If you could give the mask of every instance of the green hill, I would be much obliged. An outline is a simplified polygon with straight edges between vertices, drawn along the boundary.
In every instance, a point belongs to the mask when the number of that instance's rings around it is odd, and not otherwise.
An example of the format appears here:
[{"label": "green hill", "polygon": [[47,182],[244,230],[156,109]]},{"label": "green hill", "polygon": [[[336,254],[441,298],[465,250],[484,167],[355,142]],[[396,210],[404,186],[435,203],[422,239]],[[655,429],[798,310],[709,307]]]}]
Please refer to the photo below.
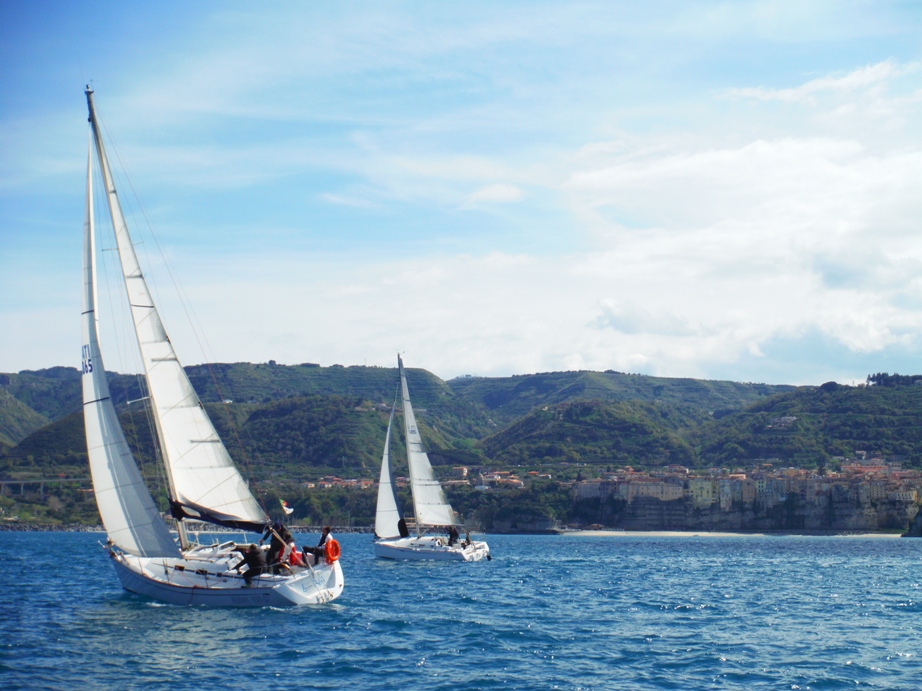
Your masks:
[{"label": "green hill", "polygon": [[551,406],[575,400],[616,402],[629,401],[655,402],[696,407],[705,411],[721,414],[740,409],[764,397],[793,389],[793,387],[677,378],[665,378],[626,374],[612,371],[602,372],[581,371],[544,373],[500,378],[462,377],[447,382],[452,390],[470,400],[482,404],[498,424],[508,424],[540,406]]},{"label": "green hill", "polygon": [[8,374],[0,374],[0,387],[22,403],[49,420],[57,420],[80,409],[81,397],[80,373],[74,368],[55,367],[47,369],[34,371],[26,370],[18,373]]},{"label": "green hill", "polygon": [[488,458],[512,464],[550,464],[562,462],[611,463],[659,466],[672,464],[693,465],[695,460],[693,449],[679,433],[701,423],[706,416],[704,412],[691,407],[682,410],[675,406],[656,402],[628,401],[617,402],[571,401],[555,406],[544,406],[481,442],[484,453]]},{"label": "green hill", "polygon": [[[52,368],[32,371],[28,370],[11,374],[0,374],[0,391],[6,392],[38,414],[50,420],[59,420],[81,409],[82,396],[80,374],[76,368],[54,367]],[[107,376],[113,401],[119,406],[130,400],[142,398],[140,379],[134,375],[123,375],[109,372]]]},{"label": "green hill", "polygon": [[[815,466],[859,450],[906,458],[910,463],[922,463],[922,386],[794,387],[650,377],[609,372],[559,372],[491,379],[467,377],[445,382],[425,370],[410,369],[407,378],[424,437],[434,464],[472,465],[579,462],[654,466],[676,463],[695,466],[741,464],[774,457],[796,465]],[[351,477],[373,477],[379,466],[388,412],[397,384],[396,368],[231,363],[186,368],[234,459],[259,482],[300,482],[329,472]],[[4,474],[87,473],[79,413],[80,407],[79,372],[61,367],[0,376],[0,457]],[[122,415],[127,415],[125,401],[143,398],[138,377],[110,373],[111,392]],[[151,460],[149,425],[139,404],[125,420],[133,422],[143,462]],[[915,382],[915,378],[886,377],[880,384]],[[394,458],[402,456],[402,435],[395,433]],[[35,429],[49,418],[54,424]]]},{"label": "green hill", "polygon": [[33,432],[47,425],[51,421],[47,417],[37,412],[17,399],[5,389],[0,388],[0,448],[14,446]]},{"label": "green hill", "polygon": [[802,387],[790,392],[773,396],[746,409],[705,425],[697,432],[695,441],[701,461],[713,465],[744,464],[757,460],[775,458],[792,465],[814,467],[828,464],[833,457],[854,455],[857,450],[880,454],[886,457],[899,457],[913,466],[922,466],[922,386],[895,386],[845,387],[830,383],[819,387]]},{"label": "green hill", "polygon": [[[922,467],[922,386],[915,386],[918,376],[874,375],[875,386],[856,388],[827,384],[820,387],[794,387],[660,378],[616,373],[560,372],[492,379],[465,377],[446,383],[425,370],[408,370],[409,386],[423,437],[434,464],[481,467],[524,466],[547,468],[555,480],[523,489],[483,494],[465,486],[447,488],[462,511],[479,517],[485,525],[539,524],[541,516],[564,516],[570,492],[562,481],[587,471],[582,464],[629,465],[647,469],[668,465],[737,467],[766,462],[805,467],[835,466],[838,458],[864,451]],[[186,368],[237,465],[270,507],[285,497],[303,516],[368,518],[373,514],[374,492],[339,489],[325,493],[307,489],[304,483],[331,474],[346,478],[374,478],[378,472],[388,416],[398,379],[395,368],[231,363]],[[75,369],[52,368],[0,376],[0,477],[11,481],[45,479],[45,492],[40,483],[9,487],[0,498],[0,509],[37,520],[96,520],[88,484],[69,480],[88,476],[80,397],[80,377]],[[126,404],[144,398],[139,377],[110,374],[110,385],[125,433],[161,507],[166,508],[163,471],[154,459],[150,421],[144,403]],[[394,436],[392,451],[400,475],[404,451],[401,421]]]}]

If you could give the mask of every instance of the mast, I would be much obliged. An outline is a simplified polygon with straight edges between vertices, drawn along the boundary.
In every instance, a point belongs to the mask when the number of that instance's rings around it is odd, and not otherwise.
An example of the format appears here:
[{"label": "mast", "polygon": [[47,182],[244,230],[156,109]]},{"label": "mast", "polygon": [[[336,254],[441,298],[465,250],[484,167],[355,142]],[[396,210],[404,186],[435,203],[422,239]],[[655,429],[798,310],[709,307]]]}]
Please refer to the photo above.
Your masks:
[{"label": "mast", "polygon": [[112,179],[96,115],[91,88],[87,87],[86,94],[93,134],[106,188],[108,204],[137,340],[147,380],[148,392],[161,454],[169,485],[171,510],[179,525],[183,547],[189,544],[184,532],[183,519],[190,518],[245,530],[261,531],[268,519],[231,459],[180,363],[162,322],[138,260]]}]

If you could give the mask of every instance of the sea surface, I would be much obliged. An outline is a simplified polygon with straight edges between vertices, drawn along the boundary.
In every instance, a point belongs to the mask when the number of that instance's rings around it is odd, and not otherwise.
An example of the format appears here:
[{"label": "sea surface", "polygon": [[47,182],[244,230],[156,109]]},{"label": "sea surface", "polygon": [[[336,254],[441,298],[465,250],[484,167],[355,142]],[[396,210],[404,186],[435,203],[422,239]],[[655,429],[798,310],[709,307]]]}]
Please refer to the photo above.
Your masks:
[{"label": "sea surface", "polygon": [[326,606],[286,609],[203,609],[158,604],[123,591],[99,543],[101,534],[57,533],[0,533],[0,689],[361,689],[427,690],[506,689],[922,689],[922,540],[784,536],[674,537],[488,536],[494,559],[474,564],[375,561],[369,535],[340,535],[346,584],[342,598]]}]

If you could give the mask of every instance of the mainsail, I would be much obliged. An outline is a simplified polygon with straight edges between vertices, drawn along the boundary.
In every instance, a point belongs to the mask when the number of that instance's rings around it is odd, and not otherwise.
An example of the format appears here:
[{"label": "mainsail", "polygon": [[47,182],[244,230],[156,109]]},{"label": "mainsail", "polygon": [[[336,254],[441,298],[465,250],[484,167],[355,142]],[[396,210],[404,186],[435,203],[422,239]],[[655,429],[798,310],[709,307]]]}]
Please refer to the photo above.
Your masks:
[{"label": "mainsail", "polygon": [[117,197],[96,118],[91,89],[87,88],[87,97],[93,134],[106,189],[106,194],[128,297],[145,371],[153,415],[170,485],[172,514],[178,518],[193,518],[230,527],[259,531],[268,520],[226,450],[179,361],[162,323],[143,274]]},{"label": "mainsail", "polygon": [[405,372],[402,361],[398,354],[398,364],[402,394],[405,431],[409,469],[417,527],[417,531],[421,525],[436,526],[457,525],[455,514],[448,502],[446,496],[434,474],[419,433],[409,396]]},{"label": "mainsail", "polygon": [[406,533],[406,527],[401,532],[400,525],[401,518],[397,500],[396,492],[392,479],[390,465],[390,447],[391,433],[397,401],[396,396],[391,410],[386,435],[379,481],[375,526],[375,535],[379,538],[389,538],[400,537]]},{"label": "mainsail", "polygon": [[83,340],[81,369],[84,418],[90,469],[98,508],[109,539],[124,552],[143,557],[180,557],[179,552],[146,487],[126,441],[111,399],[98,341],[95,250],[92,190],[92,147],[88,152],[86,215],[84,230],[84,253],[83,262],[84,282],[82,323]]}]

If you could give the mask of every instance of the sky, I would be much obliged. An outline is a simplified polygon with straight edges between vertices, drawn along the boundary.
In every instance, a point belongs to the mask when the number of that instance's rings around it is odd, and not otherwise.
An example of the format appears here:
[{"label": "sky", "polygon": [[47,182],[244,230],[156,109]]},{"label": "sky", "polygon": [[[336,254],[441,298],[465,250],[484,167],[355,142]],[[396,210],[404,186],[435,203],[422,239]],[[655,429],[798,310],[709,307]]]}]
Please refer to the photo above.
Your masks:
[{"label": "sky", "polygon": [[[186,3],[0,2],[0,372],[80,364],[81,258],[87,151],[85,84],[91,83],[126,215],[170,336],[184,364],[235,361],[395,366],[396,355],[445,379],[461,375],[497,376],[567,370],[612,370],[661,376],[793,384],[860,383],[872,372],[922,373],[922,5],[914,2],[673,2],[257,3],[227,1]],[[120,330],[118,275],[101,274],[103,351],[109,370],[136,369],[130,337]],[[100,266],[113,265],[111,232],[100,241]]]}]

